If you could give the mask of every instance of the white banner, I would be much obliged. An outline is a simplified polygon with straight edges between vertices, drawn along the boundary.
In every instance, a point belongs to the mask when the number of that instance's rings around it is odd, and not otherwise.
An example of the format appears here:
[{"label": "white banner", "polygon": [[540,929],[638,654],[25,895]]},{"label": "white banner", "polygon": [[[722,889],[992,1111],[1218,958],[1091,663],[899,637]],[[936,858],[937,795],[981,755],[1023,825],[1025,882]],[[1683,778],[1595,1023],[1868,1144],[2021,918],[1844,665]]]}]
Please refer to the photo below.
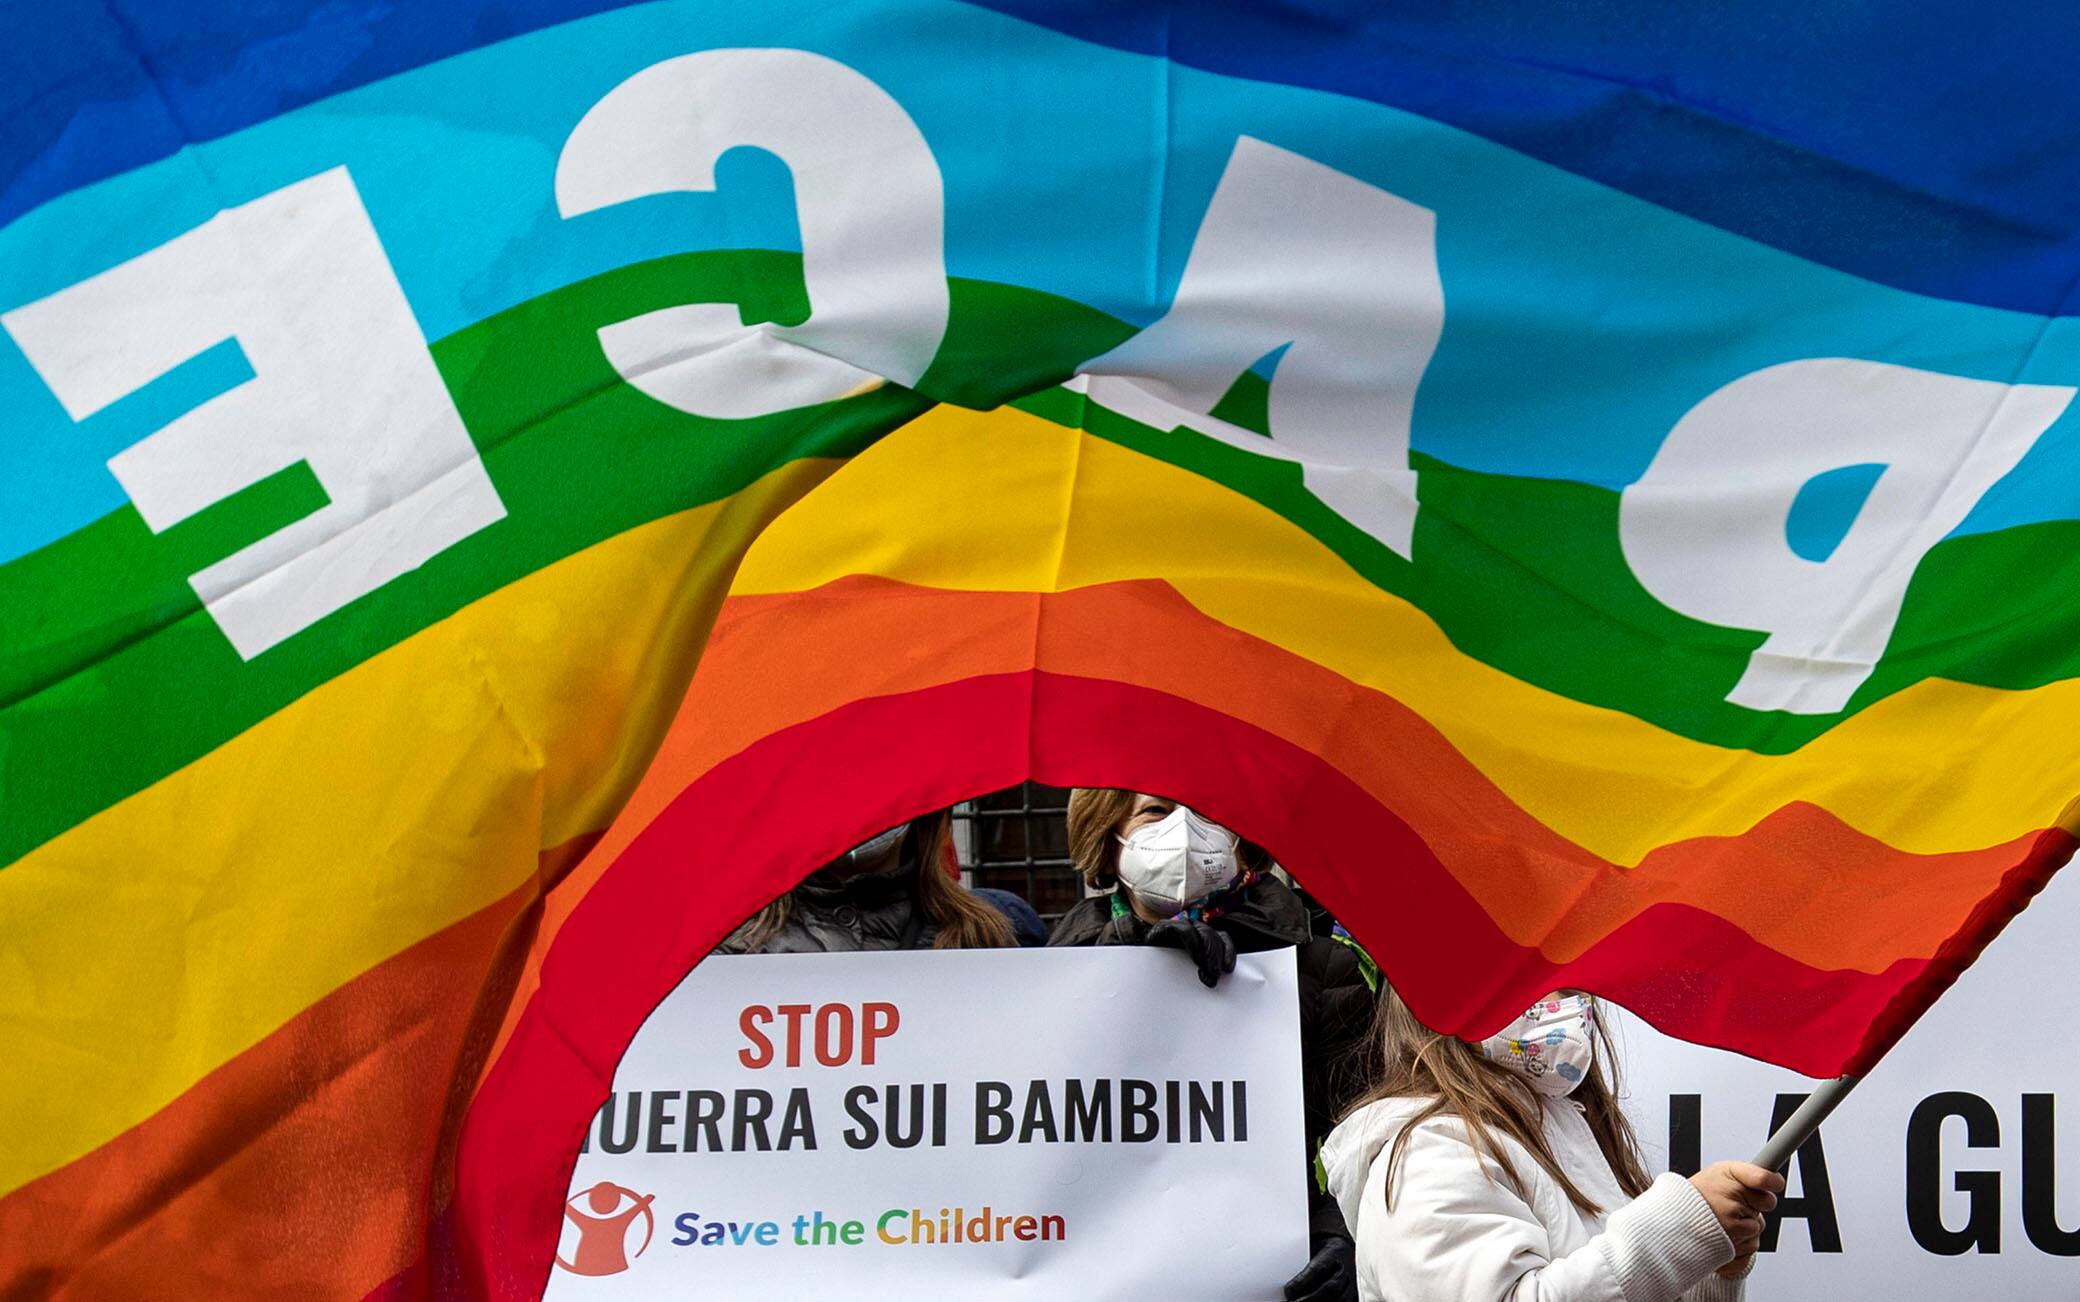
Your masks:
[{"label": "white banner", "polygon": [[550,1300],[677,1299],[1185,1297],[1260,1302],[1307,1261],[1306,1190],[1295,961],[1290,950],[1244,957],[1216,991],[1201,987],[1191,964],[1169,951],[1125,947],[709,958],[657,1008],[631,1043],[573,1174]]},{"label": "white banner", "polygon": [[[2080,968],[2071,939],[2080,932],[2080,870],[2068,869],[2025,911],[1856,1089],[1794,1162],[1774,1250],[1757,1260],[1749,1295],[1775,1302],[1839,1302],[1857,1298],[2080,1299],[2080,1067],[2075,1048],[2080,1019]],[[1698,1161],[1751,1157],[1772,1127],[1815,1083],[1745,1058],[1673,1041],[1627,1018],[1621,1052],[1630,1072],[1631,1109],[1652,1157],[1685,1168]]]}]

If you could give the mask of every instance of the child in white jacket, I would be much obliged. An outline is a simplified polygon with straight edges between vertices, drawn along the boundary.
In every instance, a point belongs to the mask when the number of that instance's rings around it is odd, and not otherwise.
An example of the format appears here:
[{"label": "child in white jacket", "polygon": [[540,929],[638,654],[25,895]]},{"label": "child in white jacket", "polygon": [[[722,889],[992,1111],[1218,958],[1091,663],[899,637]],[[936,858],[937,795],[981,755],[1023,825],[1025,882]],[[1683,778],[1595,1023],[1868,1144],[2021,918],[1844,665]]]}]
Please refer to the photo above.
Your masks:
[{"label": "child in white jacket", "polygon": [[1597,1028],[1594,1001],[1572,991],[1555,992],[1498,1035],[1476,1044],[1428,1031],[1390,989],[1381,991],[1378,1081],[1329,1138],[1321,1153],[1329,1183],[1355,1236],[1361,1300],[1398,1302],[1739,1302],[1765,1213],[1785,1186],[1782,1177],[1748,1163],[1722,1162],[1688,1179],[1671,1173],[1647,1180],[1634,1135],[1605,1079],[1611,1041]]}]

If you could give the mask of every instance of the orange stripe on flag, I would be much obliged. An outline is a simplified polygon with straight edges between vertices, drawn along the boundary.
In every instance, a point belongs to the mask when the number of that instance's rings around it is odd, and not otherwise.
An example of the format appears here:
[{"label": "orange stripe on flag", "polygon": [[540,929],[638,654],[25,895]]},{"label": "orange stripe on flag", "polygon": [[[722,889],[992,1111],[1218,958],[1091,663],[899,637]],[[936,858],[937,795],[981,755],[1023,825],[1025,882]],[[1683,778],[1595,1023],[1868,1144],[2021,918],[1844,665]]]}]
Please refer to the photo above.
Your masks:
[{"label": "orange stripe on flag", "polygon": [[[1741,836],[1690,838],[1654,849],[1636,866],[1613,865],[1553,832],[1509,799],[1432,726],[1392,698],[1201,614],[1165,583],[1153,580],[1103,584],[1056,594],[949,591],[857,576],[806,592],[733,597],[725,607],[689,696],[645,779],[599,848],[547,902],[540,950],[599,871],[683,788],[725,758],[763,737],[855,700],[1027,667],[1146,686],[1214,706],[1321,756],[1406,819],[1512,939],[1566,962],[1654,902],[1686,903],[1721,916],[1784,955],[1824,968],[1881,972],[1901,958],[1928,958],[2030,848],[2035,835],[1965,852],[1916,856],[1867,837],[1818,807],[1800,801],[1778,808]],[[815,673],[775,674],[773,665],[814,665]],[[534,985],[532,957],[522,993]]]},{"label": "orange stripe on flag", "polygon": [[[536,885],[533,881],[351,980],[203,1079],[154,1115],[86,1155],[0,1198],[0,1296],[46,1298],[358,1297],[418,1256],[427,1223],[447,1199],[447,1160],[466,1098],[456,1087],[473,1079],[521,957]],[[549,874],[591,843],[591,836],[542,856]]]}]

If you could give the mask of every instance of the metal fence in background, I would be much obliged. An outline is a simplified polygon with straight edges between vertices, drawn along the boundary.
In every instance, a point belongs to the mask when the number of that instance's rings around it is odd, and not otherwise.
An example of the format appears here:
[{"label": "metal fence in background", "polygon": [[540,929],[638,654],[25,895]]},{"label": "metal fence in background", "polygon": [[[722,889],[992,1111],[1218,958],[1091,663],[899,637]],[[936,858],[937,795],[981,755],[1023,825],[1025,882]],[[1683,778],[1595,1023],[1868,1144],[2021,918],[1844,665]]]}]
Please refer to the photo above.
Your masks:
[{"label": "metal fence in background", "polygon": [[1028,782],[954,807],[952,832],[971,886],[1007,889],[1025,898],[1050,926],[1083,896],[1082,881],[1069,860],[1065,821],[1068,790]]}]

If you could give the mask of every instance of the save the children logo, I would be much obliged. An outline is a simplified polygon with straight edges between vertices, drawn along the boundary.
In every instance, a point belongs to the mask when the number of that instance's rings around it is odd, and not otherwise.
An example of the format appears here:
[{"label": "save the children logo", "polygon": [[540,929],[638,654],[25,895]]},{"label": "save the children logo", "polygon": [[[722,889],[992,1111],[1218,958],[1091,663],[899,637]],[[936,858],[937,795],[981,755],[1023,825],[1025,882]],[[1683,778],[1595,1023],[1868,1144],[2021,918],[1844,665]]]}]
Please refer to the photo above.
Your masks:
[{"label": "save the children logo", "polygon": [[[569,1260],[559,1251],[555,1259],[558,1266],[575,1274],[590,1276],[614,1275],[629,1269],[633,1257],[640,1257],[649,1246],[655,1230],[654,1195],[644,1194],[605,1179],[566,1201],[564,1217],[577,1228],[578,1240]],[[639,1217],[643,1228],[640,1242],[630,1254],[628,1243],[633,1227]]]}]

